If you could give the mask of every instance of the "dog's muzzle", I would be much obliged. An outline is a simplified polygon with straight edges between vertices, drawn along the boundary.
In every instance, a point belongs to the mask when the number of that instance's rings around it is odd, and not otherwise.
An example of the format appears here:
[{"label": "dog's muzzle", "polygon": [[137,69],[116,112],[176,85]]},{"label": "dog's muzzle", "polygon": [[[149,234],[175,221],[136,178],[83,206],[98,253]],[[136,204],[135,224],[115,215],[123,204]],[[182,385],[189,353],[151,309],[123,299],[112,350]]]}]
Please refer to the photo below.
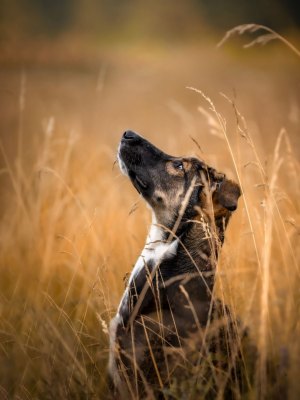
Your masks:
[{"label": "dog's muzzle", "polygon": [[149,186],[145,167],[143,164],[142,150],[143,146],[147,141],[131,130],[127,130],[122,136],[118,151],[118,160],[120,168],[123,174],[129,177],[134,186],[139,193],[144,194],[147,190]]}]

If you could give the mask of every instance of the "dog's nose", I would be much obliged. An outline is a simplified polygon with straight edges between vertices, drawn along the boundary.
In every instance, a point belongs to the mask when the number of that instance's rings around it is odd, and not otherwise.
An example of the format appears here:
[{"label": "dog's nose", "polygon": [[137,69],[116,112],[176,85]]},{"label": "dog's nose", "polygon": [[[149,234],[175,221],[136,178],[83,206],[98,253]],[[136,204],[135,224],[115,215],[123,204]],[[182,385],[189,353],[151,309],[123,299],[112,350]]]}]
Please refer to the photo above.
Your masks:
[{"label": "dog's nose", "polygon": [[139,135],[138,135],[132,131],[131,130],[127,130],[123,135],[123,139],[127,140],[125,141],[130,141],[135,142],[139,140],[140,139]]},{"label": "dog's nose", "polygon": [[232,212],[236,210],[237,209],[237,205],[235,204],[231,204],[233,205],[228,205],[226,208],[230,211]]}]

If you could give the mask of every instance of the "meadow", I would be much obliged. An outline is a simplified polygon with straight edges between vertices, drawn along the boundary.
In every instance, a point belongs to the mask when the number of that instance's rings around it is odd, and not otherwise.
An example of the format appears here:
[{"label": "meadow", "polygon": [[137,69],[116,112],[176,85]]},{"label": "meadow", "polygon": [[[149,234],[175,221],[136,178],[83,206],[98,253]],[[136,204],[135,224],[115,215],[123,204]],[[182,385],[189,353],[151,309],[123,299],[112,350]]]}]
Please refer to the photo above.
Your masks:
[{"label": "meadow", "polygon": [[279,42],[269,46],[245,50],[228,45],[218,49],[213,45],[117,47],[66,62],[62,54],[56,60],[47,54],[22,66],[13,60],[2,64],[0,71],[1,108],[0,177],[1,192],[0,261],[0,399],[107,399],[106,369],[108,354],[108,326],[124,289],[124,277],[131,269],[143,246],[150,219],[149,210],[115,163],[118,142],[126,128],[137,131],[168,153],[175,155],[195,155],[239,182],[243,190],[238,209],[230,222],[217,271],[218,294],[248,326],[251,339],[259,349],[256,378],[250,398],[264,397],[270,399],[276,391],[276,384],[267,381],[266,360],[271,359],[275,366],[277,383],[283,375],[288,384],[288,399],[299,399],[300,348],[299,189],[300,59]]}]

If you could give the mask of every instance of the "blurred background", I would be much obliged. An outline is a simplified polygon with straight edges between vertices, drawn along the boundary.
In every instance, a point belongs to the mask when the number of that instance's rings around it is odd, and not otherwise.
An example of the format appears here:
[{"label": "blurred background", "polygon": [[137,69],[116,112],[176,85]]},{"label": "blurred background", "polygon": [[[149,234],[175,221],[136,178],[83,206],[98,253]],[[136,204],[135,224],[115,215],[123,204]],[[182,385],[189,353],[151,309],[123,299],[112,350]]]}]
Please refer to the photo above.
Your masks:
[{"label": "blurred background", "polygon": [[[107,395],[106,368],[108,353],[108,323],[117,306],[124,288],[123,277],[130,270],[143,246],[150,217],[145,205],[115,164],[117,145],[125,129],[135,130],[172,155],[196,155],[240,183],[244,194],[230,225],[220,261],[219,293],[239,316],[249,325],[252,339],[262,352],[259,361],[261,369],[267,354],[272,356],[279,372],[288,365],[288,398],[300,398],[299,374],[300,368],[300,338],[299,210],[300,56],[279,39],[247,48],[242,47],[261,35],[262,31],[233,36],[221,46],[216,46],[228,30],[237,25],[252,23],[267,25],[300,50],[300,4],[291,0],[267,0],[242,2],[237,0],[189,0],[183,1],[117,0],[2,0],[0,4],[0,309],[0,399],[60,399],[103,398]],[[259,386],[264,383],[271,399],[276,389],[272,382],[267,383],[258,375],[253,398],[259,393]]]},{"label": "blurred background", "polygon": [[183,42],[193,40],[198,42],[202,36],[202,41],[208,40],[203,34],[212,33],[220,34],[234,26],[253,22],[266,25],[276,30],[293,31],[300,27],[299,5],[297,1],[265,0],[241,3],[237,0],[229,0],[225,2],[214,0],[207,2],[200,0],[191,0],[175,3],[170,0],[163,1],[133,0],[114,1],[102,0],[64,0],[57,2],[46,0],[25,0],[21,2],[4,0],[1,4],[1,20],[2,44],[6,41],[15,39],[22,42],[26,39],[32,40],[41,39],[50,39],[54,40],[66,34],[78,35],[100,43],[114,42],[143,41]]},{"label": "blurred background", "polygon": [[[216,46],[227,30],[237,25],[248,23],[264,24],[282,34],[297,45],[299,35],[300,17],[299,3],[294,1],[266,0],[241,3],[237,0],[219,1],[188,0],[183,2],[136,0],[113,1],[97,0],[63,0],[59,2],[44,0],[2,0],[0,7],[0,91],[2,100],[1,120],[3,140],[13,142],[7,145],[13,151],[14,132],[19,128],[16,110],[19,95],[22,85],[26,102],[26,120],[36,132],[43,118],[57,117],[66,128],[82,132],[84,125],[84,134],[104,132],[108,135],[117,135],[128,126],[148,132],[163,131],[165,126],[178,130],[178,121],[174,118],[175,102],[182,102],[181,107],[193,107],[195,97],[186,91],[185,86],[195,86],[210,94],[221,92],[238,94],[241,106],[252,90],[262,103],[262,109],[268,100],[265,95],[266,85],[273,91],[278,90],[286,114],[295,119],[296,109],[292,103],[298,98],[299,88],[295,76],[298,72],[298,59],[279,42],[270,42],[268,46],[244,50],[242,46],[257,36],[259,31],[247,37],[237,35],[218,50]],[[287,84],[280,88],[275,83],[284,76]],[[272,113],[271,118],[278,118],[278,123],[284,125],[279,113]],[[135,105],[143,105],[137,113]],[[213,83],[218,90],[210,90]],[[4,134],[3,128],[10,130]],[[254,80],[257,84],[253,90]],[[272,112],[267,108],[266,113]]]}]

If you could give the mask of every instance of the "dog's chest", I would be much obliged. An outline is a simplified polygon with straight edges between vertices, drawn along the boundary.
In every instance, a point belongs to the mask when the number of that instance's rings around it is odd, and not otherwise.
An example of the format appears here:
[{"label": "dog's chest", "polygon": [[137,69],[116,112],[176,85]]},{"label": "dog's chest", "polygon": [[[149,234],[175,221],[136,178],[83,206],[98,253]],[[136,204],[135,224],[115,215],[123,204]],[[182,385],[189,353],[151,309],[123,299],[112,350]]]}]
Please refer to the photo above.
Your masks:
[{"label": "dog's chest", "polygon": [[172,257],[176,256],[178,245],[178,240],[174,240],[171,242],[167,242],[163,240],[163,233],[161,229],[154,224],[152,224],[146,242],[145,246],[134,267],[131,274],[130,278],[129,283],[138,275],[143,268],[149,268],[151,264],[151,266],[155,266],[159,264],[163,261]]},{"label": "dog's chest", "polygon": [[146,282],[148,274],[151,273],[152,269],[157,267],[164,261],[177,256],[178,240],[174,240],[171,242],[164,241],[162,230],[154,224],[152,224],[147,238],[145,246],[132,271],[125,291],[119,306],[118,312],[126,319],[126,316],[129,311],[131,302],[130,298],[133,294],[138,295]]}]

